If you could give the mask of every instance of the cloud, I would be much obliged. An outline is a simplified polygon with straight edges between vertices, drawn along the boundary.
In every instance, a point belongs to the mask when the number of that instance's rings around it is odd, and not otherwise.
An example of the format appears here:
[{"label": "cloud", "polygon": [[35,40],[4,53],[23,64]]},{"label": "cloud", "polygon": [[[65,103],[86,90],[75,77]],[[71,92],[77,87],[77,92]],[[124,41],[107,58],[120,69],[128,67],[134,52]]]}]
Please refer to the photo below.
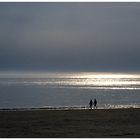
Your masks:
[{"label": "cloud", "polygon": [[0,31],[1,29],[0,38],[0,69],[36,69],[40,69],[44,70],[49,69],[55,70],[59,69],[64,70],[76,70],[74,69],[83,70],[115,70],[132,70],[130,69],[139,70],[139,55],[140,47],[139,49],[140,42],[139,38],[140,34],[140,30],[139,26],[140,22],[139,16],[140,12],[140,3],[131,3],[0,3]]}]

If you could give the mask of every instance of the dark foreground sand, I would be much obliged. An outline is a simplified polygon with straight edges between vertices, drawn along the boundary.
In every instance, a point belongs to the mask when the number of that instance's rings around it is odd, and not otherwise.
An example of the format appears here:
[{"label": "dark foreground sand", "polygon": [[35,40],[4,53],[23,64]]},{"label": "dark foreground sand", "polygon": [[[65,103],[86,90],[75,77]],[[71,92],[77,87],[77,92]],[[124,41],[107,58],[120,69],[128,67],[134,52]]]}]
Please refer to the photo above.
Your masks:
[{"label": "dark foreground sand", "polygon": [[0,111],[0,137],[11,137],[16,138],[14,137],[23,138],[21,137],[31,138],[29,137],[36,138],[42,137],[46,138],[50,137],[55,138],[71,138],[69,137],[77,138],[104,137],[128,137],[140,137],[140,109],[117,109],[111,110],[112,109],[108,110],[48,110],[20,111]]}]

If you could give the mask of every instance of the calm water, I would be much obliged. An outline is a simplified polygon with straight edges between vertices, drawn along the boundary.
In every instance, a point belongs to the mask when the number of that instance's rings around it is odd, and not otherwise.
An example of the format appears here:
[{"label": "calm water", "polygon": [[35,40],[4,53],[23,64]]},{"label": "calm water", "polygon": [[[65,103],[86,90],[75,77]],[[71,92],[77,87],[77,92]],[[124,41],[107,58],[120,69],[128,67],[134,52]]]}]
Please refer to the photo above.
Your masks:
[{"label": "calm water", "polygon": [[96,98],[98,102],[98,108],[127,107],[140,107],[140,74],[136,74],[102,73],[93,73],[38,73],[34,74],[28,73],[29,74],[23,73],[25,74],[17,73],[8,74],[0,73],[0,108],[19,108],[24,107],[22,108],[39,107],[53,107],[68,106],[88,107],[88,103],[90,99]]}]

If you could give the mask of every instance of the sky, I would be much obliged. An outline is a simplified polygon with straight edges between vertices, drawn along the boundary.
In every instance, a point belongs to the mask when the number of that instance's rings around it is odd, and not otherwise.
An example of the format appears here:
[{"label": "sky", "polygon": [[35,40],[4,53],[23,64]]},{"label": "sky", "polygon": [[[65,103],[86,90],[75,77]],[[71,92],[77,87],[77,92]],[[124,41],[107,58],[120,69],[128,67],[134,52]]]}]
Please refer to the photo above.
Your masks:
[{"label": "sky", "polygon": [[67,2],[53,3],[4,3],[0,2],[0,70],[14,70],[21,71],[19,70],[54,71],[140,71],[140,3],[97,3],[93,2],[89,3],[71,3]]}]

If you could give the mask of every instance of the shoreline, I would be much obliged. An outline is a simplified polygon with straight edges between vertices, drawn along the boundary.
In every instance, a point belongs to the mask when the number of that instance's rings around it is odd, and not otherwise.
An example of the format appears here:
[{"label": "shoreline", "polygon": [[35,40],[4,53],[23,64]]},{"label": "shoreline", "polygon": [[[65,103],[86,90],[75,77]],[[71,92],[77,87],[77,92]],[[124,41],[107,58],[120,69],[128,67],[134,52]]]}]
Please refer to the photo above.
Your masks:
[{"label": "shoreline", "polygon": [[[29,111],[36,110],[91,110],[89,107],[85,106],[56,106],[58,107],[52,106],[47,106],[45,107],[21,107],[5,108],[0,108],[0,111],[26,111],[31,110]],[[122,109],[140,109],[140,106],[138,105],[125,105],[127,106],[121,105],[119,106],[115,105],[117,106],[113,105],[115,106],[112,105],[112,107],[99,107],[95,109],[93,107],[92,110],[110,110],[115,109],[113,110]]]}]

